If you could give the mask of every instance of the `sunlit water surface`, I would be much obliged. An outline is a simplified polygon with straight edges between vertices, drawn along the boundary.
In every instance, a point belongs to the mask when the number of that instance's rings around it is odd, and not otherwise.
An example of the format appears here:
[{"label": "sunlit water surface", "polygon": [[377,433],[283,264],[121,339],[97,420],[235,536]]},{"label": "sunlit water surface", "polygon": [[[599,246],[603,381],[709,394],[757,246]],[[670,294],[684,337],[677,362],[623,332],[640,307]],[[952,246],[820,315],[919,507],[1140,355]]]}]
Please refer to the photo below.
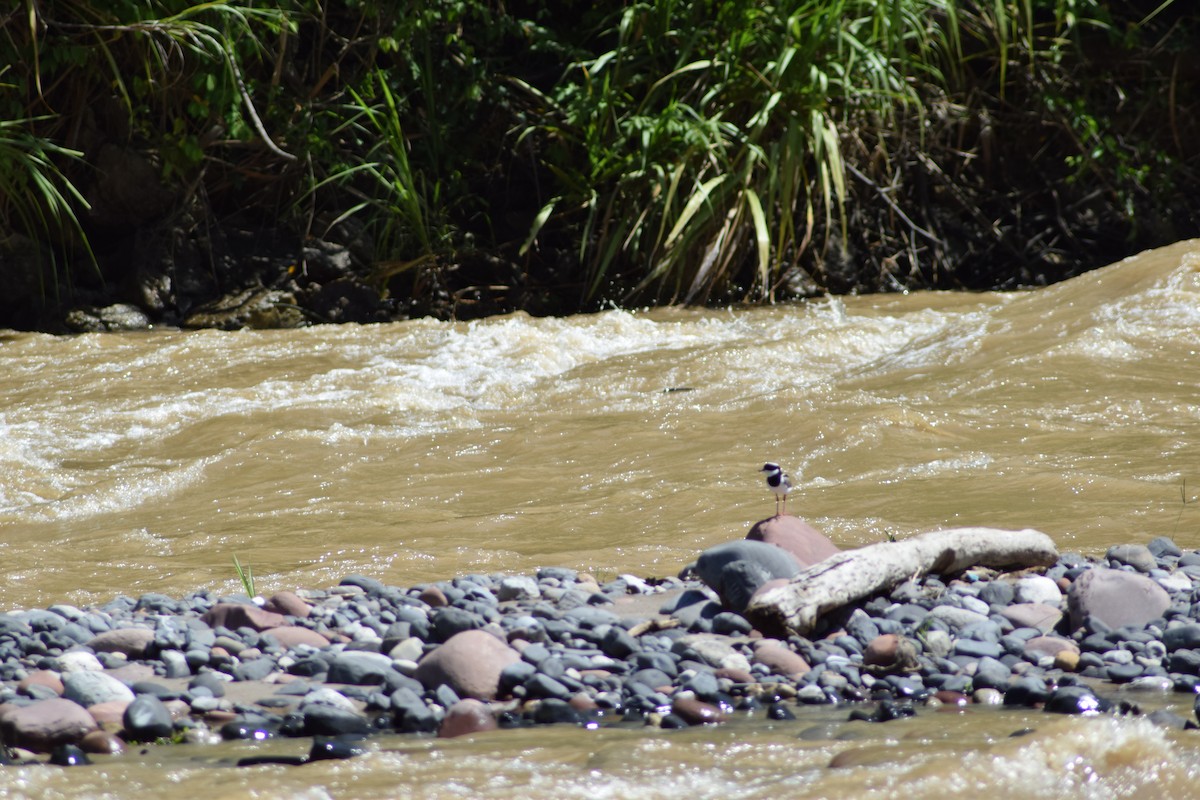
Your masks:
[{"label": "sunlit water surface", "polygon": [[[956,524],[1039,528],[1066,550],[1100,554],[1107,546],[1168,535],[1188,549],[1200,542],[1200,241],[1154,251],[1053,287],[1017,294],[921,294],[834,299],[763,309],[620,311],[561,319],[512,316],[469,323],[415,322],[263,332],[172,331],[59,337],[10,333],[0,338],[0,552],[5,569],[0,608],[102,602],[118,594],[235,589],[232,555],[252,565],[260,590],[329,586],[355,571],[401,586],[473,572],[530,572],[543,565],[577,566],[598,576],[674,574],[704,547],[737,537],[774,508],[756,469],[766,460],[782,461],[798,486],[791,508],[847,548]],[[16,796],[156,796],[164,781],[211,796],[417,797],[890,797],[899,786],[916,798],[983,790],[1032,796],[1125,797],[1152,787],[1159,796],[1181,796],[1197,775],[1197,740],[1126,720],[1056,720],[982,711],[855,730],[856,740],[798,738],[799,728],[743,721],[722,728],[663,733],[633,731],[507,732],[466,741],[380,740],[366,759],[294,770],[222,769],[218,751],[177,748],[81,770],[17,769],[0,772],[0,788]],[[848,748],[866,748],[857,766],[827,769],[831,756]],[[1028,724],[1038,733],[1010,741],[1007,734]],[[842,709],[814,712],[844,722]]]}]

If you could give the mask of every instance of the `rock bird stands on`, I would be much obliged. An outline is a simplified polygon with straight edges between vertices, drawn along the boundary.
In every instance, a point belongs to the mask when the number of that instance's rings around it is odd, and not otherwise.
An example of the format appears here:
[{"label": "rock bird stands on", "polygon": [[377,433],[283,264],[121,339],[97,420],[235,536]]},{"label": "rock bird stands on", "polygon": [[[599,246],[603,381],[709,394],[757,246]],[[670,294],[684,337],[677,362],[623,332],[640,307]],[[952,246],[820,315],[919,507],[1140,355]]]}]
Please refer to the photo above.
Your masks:
[{"label": "rock bird stands on", "polygon": [[759,470],[765,473],[767,486],[776,497],[776,516],[786,512],[787,495],[792,487],[789,477],[782,469],[779,464],[768,462]]}]

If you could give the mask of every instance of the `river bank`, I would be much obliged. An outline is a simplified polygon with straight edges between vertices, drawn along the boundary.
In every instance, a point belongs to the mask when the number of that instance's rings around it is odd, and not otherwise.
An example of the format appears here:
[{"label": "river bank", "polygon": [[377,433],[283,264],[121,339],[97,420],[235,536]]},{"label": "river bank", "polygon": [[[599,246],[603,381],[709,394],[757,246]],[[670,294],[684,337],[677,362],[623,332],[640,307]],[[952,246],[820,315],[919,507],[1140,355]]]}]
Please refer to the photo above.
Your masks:
[{"label": "river bank", "polygon": [[[1053,566],[1007,573],[973,568],[955,576],[928,575],[830,614],[813,637],[768,638],[697,580],[618,578],[602,583],[570,568],[544,568],[534,576],[473,575],[401,589],[358,574],[329,589],[277,593],[263,603],[199,591],[177,599],[151,594],[80,609],[66,604],[0,614],[0,723],[17,765],[44,761],[64,765],[136,758],[133,743],[246,741],[237,764],[259,766],[361,756],[377,748],[371,736],[399,733],[443,739],[537,725],[677,729],[757,719],[774,721],[805,740],[845,741],[859,726],[897,721],[953,709],[963,714],[998,705],[1052,714],[1142,716],[1172,731],[1195,729],[1193,718],[1162,707],[1172,693],[1189,705],[1200,684],[1200,551],[1183,552],[1165,536],[1145,545],[1114,546],[1102,559],[1063,553]],[[278,738],[313,740],[308,758],[257,750],[258,743]],[[873,754],[850,741],[830,759],[827,768],[850,768],[872,762]]]}]

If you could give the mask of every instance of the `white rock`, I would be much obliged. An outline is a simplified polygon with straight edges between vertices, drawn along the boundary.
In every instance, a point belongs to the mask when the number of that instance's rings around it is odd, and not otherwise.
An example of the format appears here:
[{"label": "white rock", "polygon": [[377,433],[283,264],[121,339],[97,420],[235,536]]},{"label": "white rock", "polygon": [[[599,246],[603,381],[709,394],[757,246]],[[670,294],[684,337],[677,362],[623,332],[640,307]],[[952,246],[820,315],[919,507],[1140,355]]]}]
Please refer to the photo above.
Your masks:
[{"label": "white rock", "polygon": [[1063,600],[1063,595],[1056,582],[1048,577],[1037,575],[1023,577],[1014,584],[1014,603],[1042,603],[1055,607],[1059,607]]},{"label": "white rock", "polygon": [[58,670],[62,674],[85,671],[103,671],[103,666],[94,654],[84,651],[68,651],[57,657]]}]

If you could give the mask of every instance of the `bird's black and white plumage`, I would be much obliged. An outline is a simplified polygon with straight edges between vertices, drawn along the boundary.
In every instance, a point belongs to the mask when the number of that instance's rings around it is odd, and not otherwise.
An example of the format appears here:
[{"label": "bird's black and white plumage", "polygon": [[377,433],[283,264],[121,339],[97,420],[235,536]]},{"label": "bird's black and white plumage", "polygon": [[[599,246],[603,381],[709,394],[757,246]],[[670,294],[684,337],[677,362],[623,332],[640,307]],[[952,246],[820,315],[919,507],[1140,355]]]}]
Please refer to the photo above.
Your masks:
[{"label": "bird's black and white plumage", "polygon": [[775,496],[776,500],[776,516],[786,512],[786,506],[787,496],[792,487],[789,477],[777,463],[769,462],[764,464],[760,471],[764,472],[768,487]]}]

